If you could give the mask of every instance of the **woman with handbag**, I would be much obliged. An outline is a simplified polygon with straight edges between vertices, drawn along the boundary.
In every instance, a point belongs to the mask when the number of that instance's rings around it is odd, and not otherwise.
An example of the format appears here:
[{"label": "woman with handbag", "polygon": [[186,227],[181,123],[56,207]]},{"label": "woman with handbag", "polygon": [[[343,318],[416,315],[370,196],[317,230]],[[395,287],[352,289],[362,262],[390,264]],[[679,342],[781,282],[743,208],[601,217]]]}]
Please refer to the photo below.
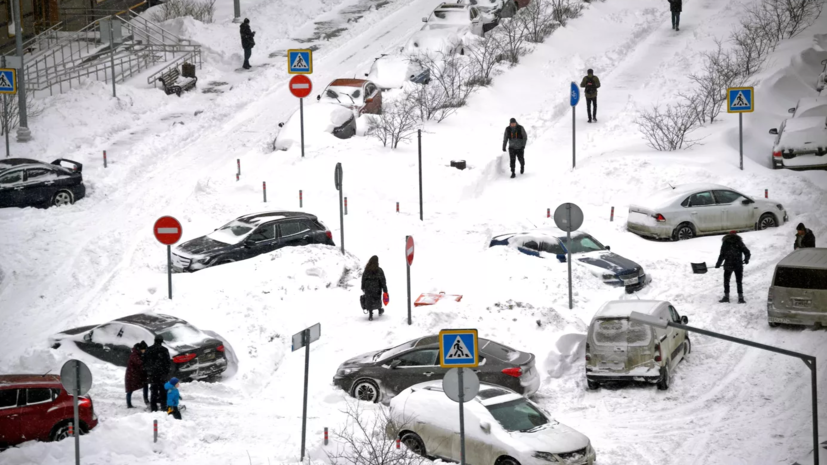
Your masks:
[{"label": "woman with handbag", "polygon": [[369,260],[363,273],[361,286],[363,294],[360,298],[362,304],[362,308],[369,313],[369,321],[373,321],[373,311],[378,310],[380,316],[384,311],[382,307],[383,299],[386,306],[389,298],[385,275],[383,271],[379,266],[377,256],[372,256]]}]

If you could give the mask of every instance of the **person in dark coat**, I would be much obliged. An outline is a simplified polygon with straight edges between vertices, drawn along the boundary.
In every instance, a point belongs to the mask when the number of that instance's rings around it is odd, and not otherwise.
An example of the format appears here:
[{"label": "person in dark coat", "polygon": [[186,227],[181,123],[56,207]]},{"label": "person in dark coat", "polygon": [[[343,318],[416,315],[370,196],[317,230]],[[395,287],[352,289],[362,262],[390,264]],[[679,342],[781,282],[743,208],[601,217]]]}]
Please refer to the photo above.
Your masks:
[{"label": "person in dark coat", "polygon": [[244,58],[243,69],[250,69],[249,58],[250,58],[252,49],[255,45],[254,37],[256,33],[252,31],[249,23],[249,19],[245,18],[240,26],[240,31],[242,47],[244,51]]},{"label": "person in dark coat", "polygon": [[794,250],[801,248],[816,248],[816,243],[815,236],[811,230],[806,228],[803,223],[799,223],[796,229],[796,235],[794,245]]},{"label": "person in dark coat", "polygon": [[378,310],[380,316],[385,312],[382,307],[383,301],[383,297],[387,296],[388,292],[385,275],[383,271],[379,266],[377,256],[372,256],[369,260],[362,276],[362,281],[361,288],[364,294],[364,309],[369,312],[369,320],[373,320],[373,311]]},{"label": "person in dark coat", "polygon": [[674,30],[679,31],[680,14],[682,10],[682,0],[668,0],[670,6],[672,21],[672,29]]},{"label": "person in dark coat", "polygon": [[507,145],[510,159],[511,178],[515,178],[515,168],[516,160],[519,160],[521,174],[524,174],[524,152],[527,141],[527,135],[525,130],[522,126],[518,124],[515,118],[511,118],[509,126],[506,127],[503,140],[503,153],[506,149]]},{"label": "person in dark coat", "polygon": [[160,335],[156,335],[153,345],[148,348],[145,353],[144,364],[149,379],[151,392],[150,401],[151,411],[158,411],[160,403],[162,412],[167,410],[164,385],[169,378],[168,377],[171,365],[171,360],[169,350],[163,346],[163,337]]},{"label": "person in dark coat", "polygon": [[149,406],[147,375],[144,365],[143,357],[148,345],[143,340],[133,347],[129,358],[125,376],[126,399],[128,408],[134,408],[131,401],[133,391],[143,389],[143,399],[145,404]]},{"label": "person in dark coat", "polygon": [[745,303],[743,295],[742,279],[743,275],[743,265],[749,263],[751,254],[736,231],[731,231],[729,234],[723,237],[719,256],[716,264],[716,268],[720,268],[723,262],[724,268],[724,297],[718,302],[725,303],[729,303],[730,280],[733,273],[735,273],[738,296],[738,303]]},{"label": "person in dark coat", "polygon": [[592,121],[597,122],[596,111],[597,113],[597,90],[601,85],[598,77],[593,74],[593,69],[587,69],[587,75],[582,80],[580,86],[584,88],[587,105],[588,122],[591,123]]}]

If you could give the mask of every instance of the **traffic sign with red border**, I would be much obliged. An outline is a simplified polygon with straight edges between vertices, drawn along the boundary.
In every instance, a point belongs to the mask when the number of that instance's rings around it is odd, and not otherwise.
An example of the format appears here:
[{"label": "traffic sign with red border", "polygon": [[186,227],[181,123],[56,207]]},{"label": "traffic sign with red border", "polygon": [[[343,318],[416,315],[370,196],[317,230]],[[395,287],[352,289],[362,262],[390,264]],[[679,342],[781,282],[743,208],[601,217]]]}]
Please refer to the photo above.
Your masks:
[{"label": "traffic sign with red border", "polygon": [[153,232],[157,240],[164,245],[172,245],[178,242],[182,235],[182,228],[180,222],[176,219],[170,216],[164,216],[157,220],[153,228]]},{"label": "traffic sign with red border", "polygon": [[409,266],[411,266],[413,261],[414,255],[414,241],[412,236],[407,236],[406,241],[406,259]]},{"label": "traffic sign with red border", "polygon": [[310,95],[312,91],[312,82],[307,76],[303,75],[297,75],[292,77],[289,83],[290,92],[297,98],[304,98]]}]

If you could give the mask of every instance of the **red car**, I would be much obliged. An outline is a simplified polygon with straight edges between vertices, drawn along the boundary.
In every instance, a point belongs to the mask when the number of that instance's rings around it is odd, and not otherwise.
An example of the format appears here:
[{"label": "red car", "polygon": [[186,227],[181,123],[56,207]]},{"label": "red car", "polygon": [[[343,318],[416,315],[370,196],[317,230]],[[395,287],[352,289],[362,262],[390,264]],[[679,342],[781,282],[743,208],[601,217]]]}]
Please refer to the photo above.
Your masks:
[{"label": "red car", "polygon": [[[55,441],[69,437],[69,425],[73,418],[73,400],[62,386],[59,375],[0,375],[0,449],[32,440]],[[79,399],[79,413],[81,432],[86,433],[98,424],[91,397],[82,395]]]},{"label": "red car", "polygon": [[369,80],[357,79],[334,79],[325,89],[321,94],[317,96],[317,100],[345,106],[357,112],[357,116],[363,114],[382,114],[382,91],[378,86]]}]

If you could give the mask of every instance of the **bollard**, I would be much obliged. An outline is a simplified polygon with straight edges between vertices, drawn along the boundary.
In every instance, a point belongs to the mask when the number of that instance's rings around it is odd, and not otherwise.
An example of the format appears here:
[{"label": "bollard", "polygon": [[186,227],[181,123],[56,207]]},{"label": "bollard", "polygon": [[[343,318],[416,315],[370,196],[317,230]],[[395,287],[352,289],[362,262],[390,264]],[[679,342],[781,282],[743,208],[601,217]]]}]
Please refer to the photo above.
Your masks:
[{"label": "bollard", "polygon": [[550,212],[550,208],[547,208],[547,218],[550,218],[551,217]]},{"label": "bollard", "polygon": [[73,422],[70,422],[68,426],[69,428],[69,435],[70,437],[74,436],[74,433]]},{"label": "bollard", "polygon": [[237,172],[236,176],[236,180],[239,181],[240,177],[240,176]]},{"label": "bollard", "polygon": [[614,215],[614,211],[615,209],[612,205],[611,209],[610,218],[610,222],[613,222]]},{"label": "bollard", "polygon": [[396,202],[396,211],[398,214],[400,210],[399,209],[399,202]]},{"label": "bollard", "polygon": [[154,438],[154,442],[157,443],[158,435],[158,422],[156,418],[154,421],[153,419]]},{"label": "bollard", "polygon": [[266,204],[267,201],[266,190],[266,182],[263,182],[263,200]]},{"label": "bollard", "polygon": [[400,449],[400,440],[398,437],[396,440],[396,449]]},{"label": "bollard", "polygon": [[240,174],[240,159],[237,159],[237,172],[239,176]]},{"label": "bollard", "polygon": [[347,215],[348,213],[348,206],[347,197],[344,197],[344,214]]},{"label": "bollard", "polygon": [[768,189],[765,189],[765,199],[768,198]]},{"label": "bollard", "polygon": [[326,427],[324,427],[324,445],[328,445],[328,428]]},{"label": "bollard", "polygon": [[304,207],[303,206],[303,197],[302,190],[299,190],[299,194],[300,208]]},{"label": "bollard", "polygon": [[103,152],[103,156],[104,168],[107,168],[107,155],[105,149]]}]

